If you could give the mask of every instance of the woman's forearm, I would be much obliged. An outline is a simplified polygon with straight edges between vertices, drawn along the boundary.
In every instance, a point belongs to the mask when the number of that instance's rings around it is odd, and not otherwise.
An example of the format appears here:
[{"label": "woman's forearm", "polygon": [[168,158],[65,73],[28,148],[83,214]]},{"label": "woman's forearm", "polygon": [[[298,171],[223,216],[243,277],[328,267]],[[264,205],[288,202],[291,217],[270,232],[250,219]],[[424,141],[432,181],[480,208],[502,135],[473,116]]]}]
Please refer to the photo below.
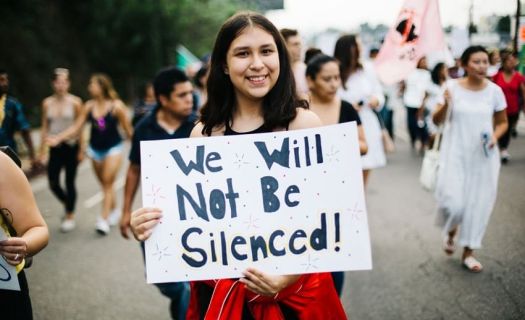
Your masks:
[{"label": "woman's forearm", "polygon": [[45,226],[36,226],[32,227],[28,230],[22,235],[20,237],[26,241],[27,249],[27,256],[34,256],[40,251],[47,246],[49,237],[48,228]]}]

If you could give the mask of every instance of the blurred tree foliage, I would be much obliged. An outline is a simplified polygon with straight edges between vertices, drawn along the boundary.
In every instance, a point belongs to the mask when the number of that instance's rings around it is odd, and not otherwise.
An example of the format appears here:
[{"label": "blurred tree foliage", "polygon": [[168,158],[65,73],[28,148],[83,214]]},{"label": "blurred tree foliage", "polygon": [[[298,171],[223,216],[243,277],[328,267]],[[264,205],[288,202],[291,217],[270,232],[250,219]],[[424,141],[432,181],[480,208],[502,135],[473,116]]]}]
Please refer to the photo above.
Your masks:
[{"label": "blurred tree foliage", "polygon": [[39,104],[44,97],[51,94],[50,81],[54,67],[65,67],[70,69],[72,82],[72,92],[88,99],[86,88],[90,73],[103,72],[110,76],[122,98],[129,101],[138,95],[136,87],[152,78],[156,71],[163,66],[175,64],[175,49],[178,44],[182,44],[199,57],[210,52],[218,29],[225,19],[237,11],[251,6],[240,0],[87,0],[80,1],[59,0],[2,0],[0,26],[0,68],[6,68],[10,74],[11,91],[24,105],[32,123],[37,124],[40,111]]}]

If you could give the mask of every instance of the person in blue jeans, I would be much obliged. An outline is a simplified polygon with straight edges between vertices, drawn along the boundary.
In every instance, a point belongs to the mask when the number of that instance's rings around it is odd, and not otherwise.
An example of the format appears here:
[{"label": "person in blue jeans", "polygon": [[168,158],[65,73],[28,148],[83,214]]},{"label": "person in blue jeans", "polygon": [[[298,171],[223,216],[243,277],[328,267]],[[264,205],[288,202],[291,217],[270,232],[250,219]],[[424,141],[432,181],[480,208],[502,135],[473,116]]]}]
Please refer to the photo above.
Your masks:
[{"label": "person in blue jeans", "polygon": [[[152,111],[137,123],[132,139],[132,144],[129,156],[130,163],[127,172],[124,193],[124,202],[120,225],[121,233],[124,238],[129,239],[129,226],[133,201],[139,184],[141,171],[140,164],[140,141],[184,138],[188,138],[194,126],[192,114],[193,106],[193,87],[188,77],[181,70],[174,68],[168,68],[160,71],[154,79],[153,84],[157,104]],[[185,319],[190,296],[189,282],[178,282],[176,283],[164,283],[156,284],[162,294],[171,299],[170,312],[173,319]],[[141,247],[144,255],[144,246],[141,241]]]}]

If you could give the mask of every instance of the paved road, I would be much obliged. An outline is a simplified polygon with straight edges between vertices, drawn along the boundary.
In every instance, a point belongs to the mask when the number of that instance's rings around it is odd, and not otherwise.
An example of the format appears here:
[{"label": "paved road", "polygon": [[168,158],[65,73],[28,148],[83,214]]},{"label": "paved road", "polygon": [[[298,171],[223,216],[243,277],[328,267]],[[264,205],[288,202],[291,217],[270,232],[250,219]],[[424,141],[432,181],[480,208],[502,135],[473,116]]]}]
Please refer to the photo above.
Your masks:
[{"label": "paved road", "polygon": [[[389,166],[372,173],[367,199],[373,254],[374,270],[348,273],[342,298],[346,311],[354,319],[525,319],[525,198],[523,194],[525,186],[525,130],[522,126],[522,136],[512,141],[511,152],[514,156],[510,164],[502,168],[498,201],[484,241],[485,248],[477,253],[486,270],[480,274],[470,274],[460,267],[459,253],[450,258],[441,252],[441,232],[434,224],[434,203],[431,195],[422,190],[416,182],[421,158],[411,154],[406,143],[398,139],[397,152],[389,157]],[[98,188],[89,165],[86,161],[82,166],[77,183],[79,191],[77,230],[68,234],[61,234],[58,230],[62,213],[59,205],[47,189],[45,178],[34,179],[32,183],[37,200],[51,230],[51,241],[48,247],[36,257],[34,266],[28,270],[28,274],[36,319],[169,319],[168,302],[153,287],[145,284],[141,254],[137,242],[123,240],[115,229],[108,237],[98,237],[94,231],[95,219],[100,210]]]}]

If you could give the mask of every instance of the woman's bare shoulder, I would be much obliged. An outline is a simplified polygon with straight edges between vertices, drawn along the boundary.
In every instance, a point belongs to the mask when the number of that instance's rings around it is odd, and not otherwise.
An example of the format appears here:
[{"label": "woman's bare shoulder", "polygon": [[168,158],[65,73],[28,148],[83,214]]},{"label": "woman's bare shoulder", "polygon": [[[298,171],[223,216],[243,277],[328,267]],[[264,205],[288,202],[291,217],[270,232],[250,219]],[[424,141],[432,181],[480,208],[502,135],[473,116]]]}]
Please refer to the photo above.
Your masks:
[{"label": "woman's bare shoulder", "polygon": [[321,121],[317,115],[312,111],[308,109],[301,108],[297,108],[297,113],[295,118],[291,121],[289,126],[289,130],[293,130],[311,128],[318,127],[322,125]]},{"label": "woman's bare shoulder", "polygon": [[[204,124],[201,122],[197,122],[192,131],[190,135],[190,138],[201,137],[207,137],[209,136],[203,133]],[[216,127],[212,130],[211,135],[212,136],[220,136],[224,135],[224,126],[220,126],[222,127]]]}]

